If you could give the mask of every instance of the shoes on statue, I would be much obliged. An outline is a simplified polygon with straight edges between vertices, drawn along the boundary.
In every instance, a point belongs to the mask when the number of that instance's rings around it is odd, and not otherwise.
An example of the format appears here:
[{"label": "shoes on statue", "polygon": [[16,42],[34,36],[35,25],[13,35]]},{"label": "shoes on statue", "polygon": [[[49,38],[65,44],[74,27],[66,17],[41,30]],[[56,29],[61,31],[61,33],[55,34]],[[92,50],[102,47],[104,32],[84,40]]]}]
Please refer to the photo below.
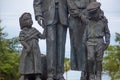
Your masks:
[{"label": "shoes on statue", "polygon": [[86,77],[81,77],[80,80],[87,80]]},{"label": "shoes on statue", "polygon": [[64,77],[59,78],[61,79],[57,79],[60,80],[65,80]]},{"label": "shoes on statue", "polygon": [[87,72],[84,72],[82,71],[80,80],[87,80],[88,77]]},{"label": "shoes on statue", "polygon": [[36,79],[34,80],[41,80],[41,78],[40,77],[36,77]]},{"label": "shoes on statue", "polygon": [[57,73],[56,80],[65,80],[63,74],[64,73],[59,73],[58,75]]},{"label": "shoes on statue", "polygon": [[19,80],[28,80],[30,79],[23,77],[25,76],[21,76]]},{"label": "shoes on statue", "polygon": [[96,79],[97,80],[101,80],[101,72],[97,72]]},{"label": "shoes on statue", "polygon": [[24,76],[21,76],[19,80],[24,80]]},{"label": "shoes on statue", "polygon": [[55,80],[53,78],[49,77],[48,76],[47,80]]},{"label": "shoes on statue", "polygon": [[89,76],[89,80],[95,80],[95,75],[94,74],[90,74]]},{"label": "shoes on statue", "polygon": [[96,77],[96,80],[101,80],[101,77]]}]

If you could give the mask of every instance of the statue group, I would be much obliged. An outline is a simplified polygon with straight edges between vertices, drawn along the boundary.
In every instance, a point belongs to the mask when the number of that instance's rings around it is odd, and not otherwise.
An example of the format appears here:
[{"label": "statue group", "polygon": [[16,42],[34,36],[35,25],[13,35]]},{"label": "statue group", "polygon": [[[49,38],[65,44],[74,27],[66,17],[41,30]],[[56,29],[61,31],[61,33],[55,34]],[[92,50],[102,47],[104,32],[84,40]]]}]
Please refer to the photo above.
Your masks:
[{"label": "statue group", "polygon": [[[34,0],[33,4],[35,16],[35,18],[39,25],[43,27],[44,31],[43,34],[39,32],[36,28],[32,27],[33,22],[32,19],[31,14],[26,12],[22,14],[19,20],[20,22],[20,26],[21,30],[19,35],[20,41],[23,46],[23,48],[20,61],[20,65],[19,70],[21,75],[20,80],[65,80],[63,75],[64,73],[64,67],[65,49],[66,37],[67,27],[69,30],[71,48],[70,52],[71,56],[70,57],[71,65],[70,65],[72,70],[75,70],[82,71],[80,80],[102,80],[101,78],[102,66],[102,60],[104,52],[104,51],[108,46],[110,42],[110,32],[108,26],[106,17],[104,16],[104,12],[100,9],[101,4],[95,0]],[[47,47],[46,56],[43,58],[40,51],[39,44],[38,45],[39,38],[42,39],[46,39],[46,43]],[[46,74],[42,73],[46,72]],[[45,76],[44,78],[41,76]]]}]

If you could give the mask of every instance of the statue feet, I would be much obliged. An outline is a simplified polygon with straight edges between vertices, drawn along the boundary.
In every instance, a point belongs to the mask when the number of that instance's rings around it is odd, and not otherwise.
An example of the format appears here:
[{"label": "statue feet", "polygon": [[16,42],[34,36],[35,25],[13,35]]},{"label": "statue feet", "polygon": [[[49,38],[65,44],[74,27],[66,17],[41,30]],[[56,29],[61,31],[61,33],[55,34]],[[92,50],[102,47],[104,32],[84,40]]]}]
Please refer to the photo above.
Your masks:
[{"label": "statue feet", "polygon": [[56,77],[56,80],[65,80],[63,74],[64,73],[58,73]]},{"label": "statue feet", "polygon": [[83,71],[82,71],[81,75],[80,80],[88,80],[88,73]]},{"label": "statue feet", "polygon": [[89,80],[95,80],[95,75],[90,73],[89,78]]},{"label": "statue feet", "polygon": [[96,79],[97,80],[101,80],[101,72],[97,72]]},{"label": "statue feet", "polygon": [[26,78],[22,75],[19,79],[20,80],[28,80],[30,79]]},{"label": "statue feet", "polygon": [[65,80],[64,77],[59,78],[61,79],[57,79],[60,80]]},{"label": "statue feet", "polygon": [[55,80],[53,78],[49,77],[48,76],[47,80]]},{"label": "statue feet", "polygon": [[22,76],[18,79],[20,80],[24,80],[24,76]]},{"label": "statue feet", "polygon": [[34,80],[40,80],[42,79],[38,77]]},{"label": "statue feet", "polygon": [[37,75],[35,80],[41,80],[41,79],[39,75]]}]

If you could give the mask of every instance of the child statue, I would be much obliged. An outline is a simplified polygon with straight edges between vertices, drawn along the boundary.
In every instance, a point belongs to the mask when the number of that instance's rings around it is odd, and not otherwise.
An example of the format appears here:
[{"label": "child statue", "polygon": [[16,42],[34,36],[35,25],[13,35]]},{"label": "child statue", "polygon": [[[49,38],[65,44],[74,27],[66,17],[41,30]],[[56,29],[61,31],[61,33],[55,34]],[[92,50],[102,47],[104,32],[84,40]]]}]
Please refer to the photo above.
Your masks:
[{"label": "child statue", "polygon": [[101,80],[102,68],[102,62],[105,49],[107,49],[108,45],[109,47],[110,41],[110,32],[108,27],[107,20],[103,14],[100,13],[103,13],[101,9],[100,8],[101,4],[98,2],[92,2],[87,6],[87,10],[89,15],[88,24],[85,30],[83,40],[87,50],[87,68],[89,76],[89,80]]},{"label": "child statue", "polygon": [[32,27],[33,22],[31,16],[31,14],[29,13],[25,13],[19,18],[20,24],[20,26],[21,30],[19,35],[20,41],[23,47],[21,56],[20,61],[20,65],[19,70],[21,75],[22,75],[20,79],[21,80],[29,80],[29,76],[33,75],[35,76],[35,80],[41,80],[41,54],[38,42],[40,40],[38,40],[39,38],[43,39],[46,37],[40,33],[36,28]]}]

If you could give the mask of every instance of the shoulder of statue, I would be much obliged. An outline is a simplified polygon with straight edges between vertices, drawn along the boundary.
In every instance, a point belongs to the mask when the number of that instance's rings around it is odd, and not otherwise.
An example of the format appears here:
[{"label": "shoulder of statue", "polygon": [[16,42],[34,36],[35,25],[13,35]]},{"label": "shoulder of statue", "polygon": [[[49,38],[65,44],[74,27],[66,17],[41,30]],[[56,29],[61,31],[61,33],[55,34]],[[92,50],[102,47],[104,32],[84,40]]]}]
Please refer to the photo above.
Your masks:
[{"label": "shoulder of statue", "polygon": [[107,24],[108,22],[108,20],[104,15],[101,19],[104,24]]},{"label": "shoulder of statue", "polygon": [[34,27],[31,29],[34,31],[39,31]]},{"label": "shoulder of statue", "polygon": [[21,30],[20,33],[21,34],[25,34],[26,31],[25,30]]},{"label": "shoulder of statue", "polygon": [[20,38],[25,36],[25,34],[26,36],[25,31],[21,30],[19,34],[19,36]]}]

